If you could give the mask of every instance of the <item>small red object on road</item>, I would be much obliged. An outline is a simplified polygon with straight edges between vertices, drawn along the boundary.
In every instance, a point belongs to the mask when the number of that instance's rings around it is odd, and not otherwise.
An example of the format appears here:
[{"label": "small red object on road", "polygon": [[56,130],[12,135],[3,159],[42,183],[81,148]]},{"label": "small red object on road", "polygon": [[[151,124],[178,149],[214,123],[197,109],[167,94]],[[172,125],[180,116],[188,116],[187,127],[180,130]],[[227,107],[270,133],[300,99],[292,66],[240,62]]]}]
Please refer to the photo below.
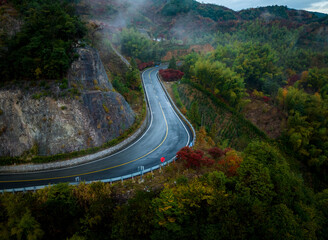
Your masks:
[{"label": "small red object on road", "polygon": [[163,156],[161,159],[162,164],[165,160],[165,158]]}]

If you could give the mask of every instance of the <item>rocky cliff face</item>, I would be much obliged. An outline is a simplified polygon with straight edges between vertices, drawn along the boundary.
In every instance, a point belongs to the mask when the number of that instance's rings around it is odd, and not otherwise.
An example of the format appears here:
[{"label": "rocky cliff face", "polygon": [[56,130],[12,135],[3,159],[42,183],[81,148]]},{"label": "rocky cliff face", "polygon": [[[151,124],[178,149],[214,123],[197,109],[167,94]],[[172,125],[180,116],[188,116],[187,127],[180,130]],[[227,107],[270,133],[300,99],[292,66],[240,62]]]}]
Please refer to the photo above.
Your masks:
[{"label": "rocky cliff face", "polygon": [[113,88],[107,77],[106,72],[99,56],[98,51],[92,48],[88,47],[86,48],[80,48],[76,50],[77,54],[79,55],[79,59],[72,63],[71,67],[68,73],[68,78],[71,85],[77,84],[77,85],[81,86],[85,89],[90,89],[97,88],[108,91],[113,89]]},{"label": "rocky cliff face", "polygon": [[106,142],[119,136],[122,132],[133,124],[135,117],[133,112],[128,104],[120,94],[112,91],[112,86],[108,80],[106,73],[96,50],[89,48],[77,49],[80,58],[73,63],[68,75],[69,85],[74,86],[81,91],[80,97],[63,97],[56,99],[52,97],[43,97],[36,100],[32,93],[23,91],[19,89],[11,90],[0,90],[0,156],[18,156],[31,149],[36,146],[40,155],[49,155],[79,150],[95,146],[99,146]]}]

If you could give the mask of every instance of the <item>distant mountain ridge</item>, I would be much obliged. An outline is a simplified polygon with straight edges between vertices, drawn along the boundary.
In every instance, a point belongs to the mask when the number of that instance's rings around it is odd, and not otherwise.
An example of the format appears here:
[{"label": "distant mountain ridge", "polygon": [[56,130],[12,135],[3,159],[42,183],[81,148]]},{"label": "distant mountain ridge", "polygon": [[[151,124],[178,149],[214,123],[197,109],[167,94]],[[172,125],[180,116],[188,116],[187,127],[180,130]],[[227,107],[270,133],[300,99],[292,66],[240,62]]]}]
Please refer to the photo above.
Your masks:
[{"label": "distant mountain ridge", "polygon": [[82,0],[78,8],[81,13],[88,11],[96,18],[113,28],[129,27],[134,26],[138,28],[147,29],[154,37],[183,39],[191,37],[194,38],[201,37],[208,33],[214,33],[218,31],[229,32],[234,31],[239,27],[246,23],[257,20],[263,22],[263,24],[270,25],[275,24],[292,30],[303,26],[303,32],[301,35],[302,45],[308,38],[320,42],[320,46],[327,43],[327,38],[325,37],[328,33],[327,27],[328,19],[328,15],[321,13],[307,12],[309,11],[291,9],[285,6],[271,6],[247,9],[239,11],[232,10],[223,6],[202,3],[192,0],[141,0],[137,1],[127,0],[111,0],[107,1],[101,0]]}]

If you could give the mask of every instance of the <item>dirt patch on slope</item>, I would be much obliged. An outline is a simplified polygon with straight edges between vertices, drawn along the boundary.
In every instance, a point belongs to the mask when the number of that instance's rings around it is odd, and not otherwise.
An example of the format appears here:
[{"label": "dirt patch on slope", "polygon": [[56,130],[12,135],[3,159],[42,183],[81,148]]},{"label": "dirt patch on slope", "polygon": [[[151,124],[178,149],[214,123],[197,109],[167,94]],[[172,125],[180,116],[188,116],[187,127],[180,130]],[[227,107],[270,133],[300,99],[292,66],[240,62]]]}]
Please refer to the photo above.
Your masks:
[{"label": "dirt patch on slope", "polygon": [[284,128],[286,127],[287,117],[284,113],[274,106],[257,99],[251,99],[250,103],[246,105],[243,111],[244,116],[259,128],[263,131],[271,138],[276,138],[280,136]]},{"label": "dirt patch on slope", "polygon": [[187,49],[172,50],[167,52],[165,56],[162,59],[162,61],[168,61],[174,56],[175,58],[183,56],[188,54],[192,52],[193,51],[200,53],[205,53],[209,52],[214,51],[214,49],[210,44],[206,44],[204,45],[192,45]]}]

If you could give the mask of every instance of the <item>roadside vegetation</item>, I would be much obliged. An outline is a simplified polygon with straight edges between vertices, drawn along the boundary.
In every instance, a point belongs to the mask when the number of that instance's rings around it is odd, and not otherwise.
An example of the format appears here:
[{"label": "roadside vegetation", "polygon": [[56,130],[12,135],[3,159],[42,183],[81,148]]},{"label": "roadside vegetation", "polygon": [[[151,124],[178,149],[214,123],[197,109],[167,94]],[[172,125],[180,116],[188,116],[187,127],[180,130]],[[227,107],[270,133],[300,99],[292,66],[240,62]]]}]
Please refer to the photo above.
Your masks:
[{"label": "roadside vegetation", "polygon": [[[217,49],[210,54],[204,55],[193,53],[186,56],[180,70],[185,73],[184,79],[178,87],[180,97],[195,127],[204,126],[213,138],[218,140],[218,144],[226,144],[225,139],[233,147],[237,147],[236,142],[247,142],[255,136],[249,133],[245,134],[238,134],[243,127],[222,113],[222,109],[227,109],[224,104],[235,109],[229,112],[237,112],[241,110],[247,105],[251,105],[255,98],[270,106],[274,106],[280,113],[283,119],[278,119],[281,123],[281,134],[277,138],[276,143],[290,155],[299,161],[301,165],[305,164],[312,173],[321,180],[323,185],[327,185],[327,138],[327,98],[326,94],[328,61],[325,57],[328,53],[327,50],[317,51],[310,46],[306,48],[296,45],[298,32],[291,32],[288,38],[295,39],[287,45],[283,43],[288,41],[282,37],[276,38],[271,35],[273,31],[279,36],[286,36],[287,30],[276,26],[267,27],[255,22],[248,30],[224,35],[224,37],[219,39]],[[258,129],[254,127],[253,132],[263,136]],[[213,111],[213,106],[220,107]],[[233,44],[229,40],[234,39]],[[200,96],[204,95],[204,101]]]},{"label": "roadside vegetation", "polygon": [[19,238],[24,239],[246,239],[271,239],[282,238],[305,239],[325,239],[327,232],[327,190],[315,193],[303,183],[302,177],[291,171],[286,160],[276,148],[265,142],[256,141],[251,143],[241,153],[229,148],[221,149],[211,146],[210,142],[203,142],[203,147],[211,147],[204,150],[185,148],[178,152],[178,161],[155,173],[149,173],[143,177],[144,181],[139,183],[140,177],[112,184],[98,183],[87,184],[81,183],[75,187],[61,184],[35,192],[0,195],[0,220],[1,228],[0,233],[3,239]]},{"label": "roadside vegetation", "polygon": [[[328,124],[328,53],[323,26],[327,26],[327,17],[277,6],[245,10],[238,12],[212,5],[202,5],[193,0],[175,1],[164,1],[150,0],[149,5],[153,11],[140,10],[140,18],[144,19],[153,36],[145,34],[139,27],[144,25],[133,16],[128,23],[128,28],[124,29],[113,38],[115,44],[130,61],[132,66],[125,74],[110,73],[114,88],[125,96],[130,103],[136,103],[134,95],[142,94],[138,65],[143,69],[162,59],[168,46],[174,42],[178,48],[186,48],[187,44],[205,43],[210,44],[216,49],[208,54],[192,51],[188,55],[172,57],[168,67],[172,70],[162,72],[162,78],[168,80],[165,84],[181,111],[191,121],[197,132],[197,141],[193,148],[184,148],[177,152],[177,161],[159,170],[143,176],[143,181],[137,178],[111,184],[97,182],[88,185],[81,183],[75,187],[61,184],[35,192],[0,195],[0,235],[7,239],[17,238],[38,239],[233,239],[326,239],[328,234]],[[109,1],[112,7],[104,9],[103,1],[98,0],[94,13],[118,13],[123,6],[115,0]],[[170,29],[177,16],[182,16],[185,28]],[[155,12],[165,24],[151,22]],[[182,39],[173,38],[190,30],[191,34]],[[196,15],[192,22],[188,13]],[[159,42],[150,37],[165,39]],[[194,23],[200,26],[193,31]],[[278,129],[272,133],[272,126]]]},{"label": "roadside vegetation", "polygon": [[[111,43],[100,33],[97,25],[91,26],[82,21],[76,10],[76,1],[61,0],[55,1],[19,1],[11,0],[1,2],[0,9],[1,19],[0,38],[0,71],[2,75],[0,83],[3,90],[19,90],[31,95],[32,99],[37,100],[47,97],[56,98],[73,98],[81,101],[81,95],[84,91],[83,87],[73,83],[69,84],[66,74],[71,64],[78,56],[73,49],[77,47],[83,47],[89,44],[98,49],[110,80],[115,90],[122,94],[136,114],[135,123],[118,137],[98,147],[89,148],[79,151],[47,156],[39,156],[37,143],[33,148],[17,157],[0,157],[0,165],[22,164],[29,163],[44,163],[69,159],[94,153],[117,144],[133,134],[140,127],[146,116],[146,108],[139,70],[134,65],[130,68],[124,65],[113,52]],[[94,90],[109,91],[100,88],[95,84]],[[1,134],[7,129],[3,127]],[[64,105],[61,110],[66,110]],[[95,27],[97,31],[93,34]]]}]

